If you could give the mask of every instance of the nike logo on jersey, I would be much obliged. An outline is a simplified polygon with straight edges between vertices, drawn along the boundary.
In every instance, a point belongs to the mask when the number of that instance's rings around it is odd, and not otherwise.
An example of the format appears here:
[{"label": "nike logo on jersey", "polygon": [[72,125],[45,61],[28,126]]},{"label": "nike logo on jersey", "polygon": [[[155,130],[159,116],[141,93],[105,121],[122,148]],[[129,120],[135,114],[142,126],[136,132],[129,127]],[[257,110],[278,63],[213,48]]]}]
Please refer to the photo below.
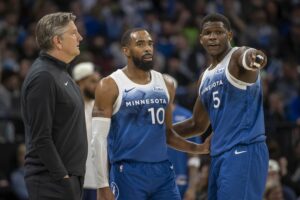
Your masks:
[{"label": "nike logo on jersey", "polygon": [[133,90],[134,89],[136,88],[134,87],[132,88],[123,90],[126,92],[124,93],[127,93]]},{"label": "nike logo on jersey", "polygon": [[235,150],[234,154],[236,155],[248,152],[246,151],[241,151]]},{"label": "nike logo on jersey", "polygon": [[68,81],[63,84],[66,86],[68,85]]}]

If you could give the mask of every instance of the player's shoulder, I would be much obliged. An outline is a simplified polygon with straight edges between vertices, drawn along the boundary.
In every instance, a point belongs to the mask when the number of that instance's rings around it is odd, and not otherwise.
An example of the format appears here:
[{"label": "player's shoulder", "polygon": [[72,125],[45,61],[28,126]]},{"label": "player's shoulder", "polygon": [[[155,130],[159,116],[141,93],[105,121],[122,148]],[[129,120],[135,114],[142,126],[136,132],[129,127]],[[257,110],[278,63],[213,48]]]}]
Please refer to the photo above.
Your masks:
[{"label": "player's shoulder", "polygon": [[96,90],[104,92],[102,91],[108,91],[112,92],[113,91],[117,91],[118,89],[117,90],[117,85],[115,81],[111,76],[107,76],[107,77],[102,78],[99,82],[97,86]]},{"label": "player's shoulder", "polygon": [[247,49],[251,47],[243,46],[237,46],[239,47],[234,47],[234,49],[232,50],[234,50],[232,54],[232,58],[233,57],[239,56]]},{"label": "player's shoulder", "polygon": [[177,86],[178,84],[176,79],[170,75],[168,74],[161,74],[166,84],[175,88],[177,88]]},{"label": "player's shoulder", "polygon": [[124,77],[124,74],[122,70],[121,69],[117,69],[117,70],[111,73],[108,77],[111,77],[113,79],[120,79],[123,75]]}]

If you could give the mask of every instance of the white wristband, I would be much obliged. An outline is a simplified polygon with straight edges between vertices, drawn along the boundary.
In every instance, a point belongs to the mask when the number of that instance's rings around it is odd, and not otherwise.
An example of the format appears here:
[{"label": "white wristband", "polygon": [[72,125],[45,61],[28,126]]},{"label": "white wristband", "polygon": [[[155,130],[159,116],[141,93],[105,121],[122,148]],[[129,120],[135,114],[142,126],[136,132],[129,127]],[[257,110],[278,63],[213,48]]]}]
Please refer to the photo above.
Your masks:
[{"label": "white wristband", "polygon": [[255,71],[257,70],[257,68],[253,68],[249,66],[246,62],[246,55],[248,52],[249,51],[254,49],[252,48],[247,49],[243,54],[242,63],[243,66],[246,70]]},{"label": "white wristband", "polygon": [[193,167],[199,168],[201,163],[200,158],[198,157],[191,157],[188,161],[188,166]]},{"label": "white wristband", "polygon": [[109,118],[97,117],[93,117],[92,120],[92,140],[91,144],[92,156],[93,163],[96,170],[96,176],[97,188],[109,187],[108,166],[107,144],[107,138],[110,128],[111,119]]}]

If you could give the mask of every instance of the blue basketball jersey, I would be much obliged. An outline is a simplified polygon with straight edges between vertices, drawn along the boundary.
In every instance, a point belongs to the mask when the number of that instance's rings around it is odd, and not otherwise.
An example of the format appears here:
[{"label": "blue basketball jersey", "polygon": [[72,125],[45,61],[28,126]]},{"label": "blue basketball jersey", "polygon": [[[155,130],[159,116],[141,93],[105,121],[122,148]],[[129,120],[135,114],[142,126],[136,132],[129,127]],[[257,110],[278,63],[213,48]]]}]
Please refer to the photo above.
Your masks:
[{"label": "blue basketball jersey", "polygon": [[259,76],[255,83],[246,83],[239,80],[234,77],[229,73],[228,66],[232,54],[238,47],[232,49],[214,69],[208,69],[204,72],[199,90],[200,99],[205,108],[208,113],[213,130],[213,135],[211,143],[211,155],[214,156],[227,151],[238,144],[249,144],[266,140],[265,139],[265,135],[263,107],[262,87]]},{"label": "blue basketball jersey", "polygon": [[108,137],[108,151],[110,162],[113,163],[124,160],[143,162],[160,162],[168,159],[167,153],[165,119],[165,110],[169,102],[169,94],[163,78],[162,74],[155,71],[151,70],[151,82],[144,85],[137,84],[133,82],[126,76],[122,70],[118,70],[110,75],[116,83],[119,91],[119,95],[113,107],[113,114],[111,120],[111,126]]}]

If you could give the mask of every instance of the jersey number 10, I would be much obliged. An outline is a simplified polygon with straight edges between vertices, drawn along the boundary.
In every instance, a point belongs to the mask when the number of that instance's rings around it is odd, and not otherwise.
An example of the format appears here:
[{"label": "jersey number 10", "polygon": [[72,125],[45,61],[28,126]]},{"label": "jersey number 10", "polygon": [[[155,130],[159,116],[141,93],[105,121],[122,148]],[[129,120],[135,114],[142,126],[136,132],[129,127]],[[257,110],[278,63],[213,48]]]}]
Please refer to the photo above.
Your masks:
[{"label": "jersey number 10", "polygon": [[150,108],[149,107],[148,112],[150,112],[152,121],[152,124],[157,124],[155,123],[162,124],[164,123],[165,112],[164,108],[158,108],[156,111],[154,108]]}]

